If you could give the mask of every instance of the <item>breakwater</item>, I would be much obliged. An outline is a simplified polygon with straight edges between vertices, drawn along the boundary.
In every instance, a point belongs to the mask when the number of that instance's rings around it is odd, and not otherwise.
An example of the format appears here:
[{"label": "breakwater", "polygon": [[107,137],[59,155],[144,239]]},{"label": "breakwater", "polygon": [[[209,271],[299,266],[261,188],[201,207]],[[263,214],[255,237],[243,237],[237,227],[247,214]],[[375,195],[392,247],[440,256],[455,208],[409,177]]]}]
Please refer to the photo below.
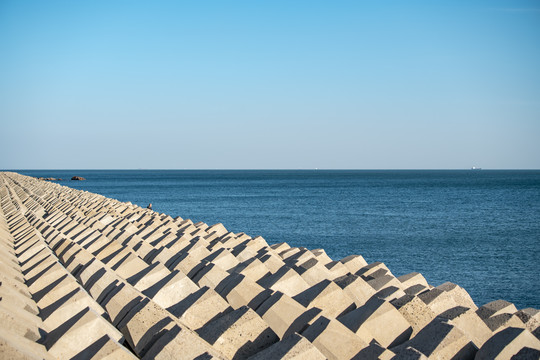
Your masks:
[{"label": "breakwater", "polygon": [[540,351],[538,310],[517,309],[513,304],[500,300],[477,307],[464,289],[449,282],[433,288],[418,272],[396,278],[383,263],[367,264],[359,254],[334,261],[321,249],[310,250],[281,243],[270,245],[261,237],[252,238],[245,233],[230,233],[222,224],[210,225],[172,217],[130,204],[13,173],[1,173],[0,178],[0,237],[2,241],[2,299],[3,325],[0,329],[1,350],[33,358],[123,358],[195,358],[200,357],[235,358],[333,358],[442,358],[483,359],[536,354]]}]

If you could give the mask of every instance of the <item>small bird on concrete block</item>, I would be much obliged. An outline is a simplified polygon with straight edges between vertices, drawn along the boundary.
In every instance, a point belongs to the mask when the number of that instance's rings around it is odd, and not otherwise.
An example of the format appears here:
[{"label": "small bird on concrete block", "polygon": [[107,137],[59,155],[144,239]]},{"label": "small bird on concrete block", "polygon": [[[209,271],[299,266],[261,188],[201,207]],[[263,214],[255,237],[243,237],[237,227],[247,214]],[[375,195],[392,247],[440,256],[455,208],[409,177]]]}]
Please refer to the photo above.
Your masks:
[{"label": "small bird on concrete block", "polygon": [[150,203],[147,207],[147,209],[152,209],[152,203]]}]

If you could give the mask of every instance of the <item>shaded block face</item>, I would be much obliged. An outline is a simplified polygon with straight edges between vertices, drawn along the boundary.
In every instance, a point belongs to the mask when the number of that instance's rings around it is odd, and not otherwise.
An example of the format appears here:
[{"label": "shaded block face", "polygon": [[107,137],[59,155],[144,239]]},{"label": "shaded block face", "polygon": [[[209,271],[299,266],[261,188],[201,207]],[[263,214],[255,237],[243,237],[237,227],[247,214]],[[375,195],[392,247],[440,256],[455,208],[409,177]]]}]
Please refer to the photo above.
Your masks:
[{"label": "shaded block face", "polygon": [[315,345],[320,352],[329,359],[352,359],[369,346],[368,342],[359,337],[338,321],[321,316],[312,324],[308,328],[302,332],[302,335],[314,345]]},{"label": "shaded block face", "polygon": [[227,358],[214,349],[196,334],[182,327],[177,324],[163,333],[163,335],[157,338],[146,352],[143,359],[169,360],[182,359],[225,359]]},{"label": "shaded block face", "polygon": [[350,255],[340,260],[339,260],[342,264],[346,266],[350,273],[354,274],[356,273],[362,268],[368,265],[364,258],[362,256],[358,255]]},{"label": "shaded block face", "polygon": [[165,277],[170,274],[170,271],[160,263],[154,263],[126,280],[138,290],[142,292],[148,288],[154,285]]},{"label": "shaded block face", "polygon": [[292,297],[296,295],[309,288],[309,285],[301,278],[299,274],[292,269],[286,266],[284,266],[275,273],[267,276],[259,280],[258,284],[265,288],[268,288],[273,290],[282,292]]},{"label": "shaded block face", "polygon": [[536,309],[532,308],[527,308],[519,311],[514,314],[518,317],[519,317],[526,327],[530,332],[534,332],[535,330],[540,329],[540,311]]},{"label": "shaded block face", "polygon": [[374,295],[376,291],[363,279],[359,275],[350,275],[341,277],[334,280],[334,282],[344,290],[351,299],[353,299],[357,307],[359,307],[363,305]]},{"label": "shaded block face", "polygon": [[295,255],[300,253],[301,254],[308,250],[305,248],[294,247],[290,247],[282,251],[278,252],[279,256],[284,260],[286,260],[290,258]]},{"label": "shaded block face", "polygon": [[374,296],[384,300],[389,301],[389,302],[402,297],[406,295],[404,291],[394,286],[390,286],[382,289],[377,292]]},{"label": "shaded block face", "polygon": [[527,347],[523,347],[519,352],[512,356],[511,360],[535,360],[540,359],[540,350]]},{"label": "shaded block face", "polygon": [[419,332],[415,337],[401,345],[391,349],[398,354],[409,347],[414,348],[429,358],[440,359],[473,359],[477,349],[461,331],[441,318],[436,318]]},{"label": "shaded block face", "polygon": [[130,345],[137,355],[143,356],[152,345],[163,333],[172,329],[175,325],[173,319],[160,307],[152,301],[145,300],[134,307],[128,312],[118,325],[118,327],[122,332]]},{"label": "shaded block face", "polygon": [[29,313],[26,313],[19,308],[15,308],[6,306],[0,301],[0,322],[2,326],[8,329],[13,333],[33,341],[39,340],[41,336],[39,329],[42,325],[39,318]]},{"label": "shaded block face", "polygon": [[80,350],[92,344],[104,335],[106,335],[119,342],[122,338],[120,332],[98,314],[89,308],[87,308],[50,332],[46,341],[46,345],[50,354],[55,357],[64,359],[72,357],[80,352]]},{"label": "shaded block face", "polygon": [[232,307],[236,309],[245,306],[255,309],[264,301],[269,297],[272,292],[271,290],[265,289],[251,279],[239,274],[231,274],[230,276],[223,280],[221,284],[215,289],[219,294],[225,298]]},{"label": "shaded block face", "polygon": [[245,244],[240,244],[235,247],[231,252],[236,258],[241,263],[251,259],[255,258],[257,254],[257,250]]},{"label": "shaded block face", "polygon": [[478,351],[475,359],[481,360],[494,359],[500,360],[512,358],[522,350],[524,355],[532,352],[526,348],[533,349],[532,353],[538,353],[540,350],[540,340],[535,337],[527,329],[509,327],[496,333],[488,340],[484,344]]},{"label": "shaded block face", "polygon": [[421,274],[417,272],[413,272],[399,277],[397,279],[401,282],[402,286],[400,286],[404,289],[408,288],[415,285],[420,285],[426,288],[430,287],[429,286],[426,280]]},{"label": "shaded block face", "polygon": [[122,257],[120,261],[113,266],[113,268],[118,275],[123,278],[126,279],[133,276],[147,268],[148,264],[141,259],[135,255],[130,253]]},{"label": "shaded block face", "polygon": [[80,288],[77,288],[56,301],[45,308],[43,307],[40,315],[44,321],[44,327],[47,329],[53,329],[66,321],[87,307],[89,307],[102,316],[105,312],[103,308],[92,299],[85,291]]},{"label": "shaded block face", "polygon": [[324,249],[321,248],[310,250],[315,257],[321,264],[325,265],[332,262],[333,261],[326,253]]},{"label": "shaded block face", "polygon": [[461,287],[455,284],[450,282],[446,282],[436,287],[438,289],[444,291],[454,300],[457,305],[469,308],[475,310],[478,308],[468,293]]},{"label": "shaded block face", "polygon": [[413,329],[411,337],[413,337],[422,329],[433,320],[436,316],[426,304],[416,296],[406,295],[398,299],[391,301],[391,304],[395,306],[403,317],[407,320]]},{"label": "shaded block face", "polygon": [[125,316],[130,311],[143,300],[140,294],[132,288],[122,283],[116,287],[113,283],[113,288],[108,292],[100,303],[106,310],[113,324],[117,325]]},{"label": "shaded block face", "polygon": [[238,265],[238,261],[234,255],[230,253],[227,249],[222,248],[207,256],[204,260],[211,262],[219,266],[225,270],[228,270]]},{"label": "shaded block face", "polygon": [[452,297],[451,295],[444,291],[436,288],[419,294],[418,297],[437,315],[457,306],[459,306]]},{"label": "shaded block face", "polygon": [[209,234],[215,233],[219,236],[221,236],[227,233],[227,231],[223,224],[219,223],[216,224],[211,226],[206,229],[206,232]]},{"label": "shaded block face", "polygon": [[332,261],[326,264],[325,265],[325,266],[330,272],[332,276],[330,279],[334,280],[335,279],[350,274],[350,272],[348,268],[340,262],[338,261]]},{"label": "shaded block face", "polygon": [[294,267],[294,268],[308,284],[308,285],[312,286],[324,280],[333,278],[332,274],[323,264],[319,263],[317,259],[311,257],[311,259],[299,265]]},{"label": "shaded block face", "polygon": [[270,245],[270,248],[275,251],[275,252],[280,253],[286,250],[291,248],[286,242],[283,242],[279,243]]},{"label": "shaded block face", "polygon": [[232,311],[232,309],[226,301],[217,293],[214,290],[207,287],[204,287],[189,295],[181,301],[174,305],[170,306],[167,310],[177,317],[190,328],[195,330],[200,328],[209,322],[227,313]]},{"label": "shaded block face", "polygon": [[87,347],[77,354],[75,355],[74,359],[91,359],[130,360],[134,360],[138,358],[123,346],[113,339],[112,339],[107,335],[105,335]]},{"label": "shaded block face", "polygon": [[326,358],[317,348],[301,335],[297,334],[292,334],[286,338],[249,358],[251,360],[272,360],[276,359],[293,360],[325,360]]},{"label": "shaded block face", "polygon": [[507,301],[503,300],[495,300],[480,307],[477,311],[478,316],[484,320],[485,320],[493,316],[499,315],[504,313],[509,314],[513,314],[517,312],[515,305]]},{"label": "shaded block face", "polygon": [[32,300],[30,295],[21,293],[16,286],[12,286],[8,283],[4,282],[4,279],[0,277],[0,306],[4,306],[11,307],[15,309],[23,309],[30,313],[34,315],[39,315],[39,310],[34,300]]},{"label": "shaded block face", "polygon": [[277,272],[280,269],[285,266],[285,262],[278,255],[273,252],[266,249],[263,249],[258,252],[257,257],[260,261],[264,263],[267,268],[273,273]]},{"label": "shaded block face", "polygon": [[429,288],[422,285],[413,285],[409,287],[404,289],[404,292],[408,295],[418,295],[429,290]]},{"label": "shaded block face", "polygon": [[419,351],[410,346],[400,351],[396,356],[391,359],[393,360],[427,360],[428,358],[423,354]]},{"label": "shaded block face", "polygon": [[481,318],[491,331],[498,331],[504,328],[510,327],[525,328],[526,326],[520,318],[516,315],[514,315],[517,311],[515,305],[503,300],[497,300],[481,306],[475,313]]},{"label": "shaded block face", "polygon": [[365,305],[337,319],[352,331],[362,336],[370,336],[378,342],[381,346],[389,348],[400,344],[408,340],[412,333],[412,329],[409,323],[397,309],[387,301],[374,297],[368,301]]},{"label": "shaded block face", "polygon": [[489,318],[484,320],[485,324],[488,326],[491,331],[497,331],[504,328],[510,327],[525,328],[525,324],[514,314],[503,313],[496,315],[492,316]]},{"label": "shaded block face", "polygon": [[329,280],[324,280],[292,298],[307,308],[316,308],[321,309],[323,314],[328,317],[335,318],[352,310],[356,307],[353,300],[338,286],[333,282]]},{"label": "shaded block face", "polygon": [[206,286],[214,289],[225,279],[229,276],[229,273],[224,270],[220,267],[214,264],[210,263],[201,263],[201,268],[192,279],[196,283],[201,287]]},{"label": "shaded block face", "polygon": [[143,293],[164,308],[166,308],[176,304],[191,294],[199,290],[199,287],[190,279],[185,275],[177,270],[172,272],[143,291]]},{"label": "shaded block face", "polygon": [[75,279],[66,273],[60,278],[50,283],[50,284],[39,291],[33,293],[33,298],[37,304],[40,308],[44,308],[50,305],[67,294],[76,289],[81,288],[78,284]]},{"label": "shaded block face", "polygon": [[253,257],[241,263],[230,271],[244,275],[253,280],[257,281],[266,276],[270,274],[270,270],[257,258]]},{"label": "shaded block face", "polygon": [[66,270],[56,262],[52,263],[53,264],[48,265],[41,271],[30,278],[26,276],[26,283],[30,292],[34,294],[48,287],[56,281],[58,281],[66,276]]},{"label": "shaded block face", "polygon": [[45,346],[13,333],[2,327],[0,327],[0,358],[5,359],[25,359],[31,360],[46,359],[44,360],[55,359],[46,350]]},{"label": "shaded block face", "polygon": [[365,266],[358,270],[355,274],[361,276],[365,279],[367,280],[376,278],[384,275],[391,274],[389,270],[384,263],[380,262],[375,262]]},{"label": "shaded block face", "polygon": [[166,264],[169,269],[177,269],[181,271],[185,274],[189,276],[194,267],[200,264],[202,259],[210,254],[210,253],[206,248],[202,247],[195,250],[187,252],[173,263],[171,264]]},{"label": "shaded block face", "polygon": [[401,289],[402,284],[393,275],[385,274],[386,275],[379,276],[375,278],[369,279],[367,281],[368,284],[373,287],[374,290],[379,291],[386,288],[390,287],[394,287],[397,289]]},{"label": "shaded block face", "polygon": [[276,292],[259,306],[256,311],[263,319],[281,339],[288,336],[293,333],[302,331],[313,318],[319,314],[321,310],[315,309],[309,310],[290,297],[280,292]]},{"label": "shaded block face", "polygon": [[474,310],[464,307],[458,306],[447,311],[439,315],[439,317],[446,319],[450,324],[456,327],[464,333],[473,343],[479,349],[493,334],[489,328],[476,313]]},{"label": "shaded block face", "polygon": [[236,359],[245,358],[251,356],[275,343],[279,340],[277,336],[259,316],[252,310],[246,307],[242,307],[211,322],[197,331],[199,335],[216,349],[231,359]]}]

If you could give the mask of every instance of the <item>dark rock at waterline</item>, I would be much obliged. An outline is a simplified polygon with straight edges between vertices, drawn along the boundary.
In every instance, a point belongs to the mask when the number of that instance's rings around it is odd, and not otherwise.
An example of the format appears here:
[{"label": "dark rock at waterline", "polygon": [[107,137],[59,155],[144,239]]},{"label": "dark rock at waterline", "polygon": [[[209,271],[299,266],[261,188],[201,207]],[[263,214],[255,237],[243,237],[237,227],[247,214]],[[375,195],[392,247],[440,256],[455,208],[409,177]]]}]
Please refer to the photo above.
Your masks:
[{"label": "dark rock at waterline", "polygon": [[78,176],[74,176],[70,179],[73,180],[77,180],[81,181],[82,180],[86,180],[85,178]]},{"label": "dark rock at waterline", "polygon": [[49,181],[60,181],[64,180],[62,178],[46,177],[39,177],[36,179],[40,180]]}]

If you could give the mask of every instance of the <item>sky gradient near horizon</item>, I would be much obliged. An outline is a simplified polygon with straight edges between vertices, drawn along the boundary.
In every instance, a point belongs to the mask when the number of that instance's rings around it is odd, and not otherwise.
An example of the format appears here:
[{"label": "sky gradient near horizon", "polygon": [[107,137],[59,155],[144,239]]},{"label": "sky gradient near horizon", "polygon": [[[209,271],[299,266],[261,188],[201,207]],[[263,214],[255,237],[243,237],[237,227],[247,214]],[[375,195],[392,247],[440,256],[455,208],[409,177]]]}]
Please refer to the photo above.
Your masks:
[{"label": "sky gradient near horizon", "polygon": [[0,3],[0,118],[2,152],[0,169],[305,169],[458,169],[475,167],[503,169],[540,169],[540,1],[503,1],[259,1],[23,1],[5,0]]}]

